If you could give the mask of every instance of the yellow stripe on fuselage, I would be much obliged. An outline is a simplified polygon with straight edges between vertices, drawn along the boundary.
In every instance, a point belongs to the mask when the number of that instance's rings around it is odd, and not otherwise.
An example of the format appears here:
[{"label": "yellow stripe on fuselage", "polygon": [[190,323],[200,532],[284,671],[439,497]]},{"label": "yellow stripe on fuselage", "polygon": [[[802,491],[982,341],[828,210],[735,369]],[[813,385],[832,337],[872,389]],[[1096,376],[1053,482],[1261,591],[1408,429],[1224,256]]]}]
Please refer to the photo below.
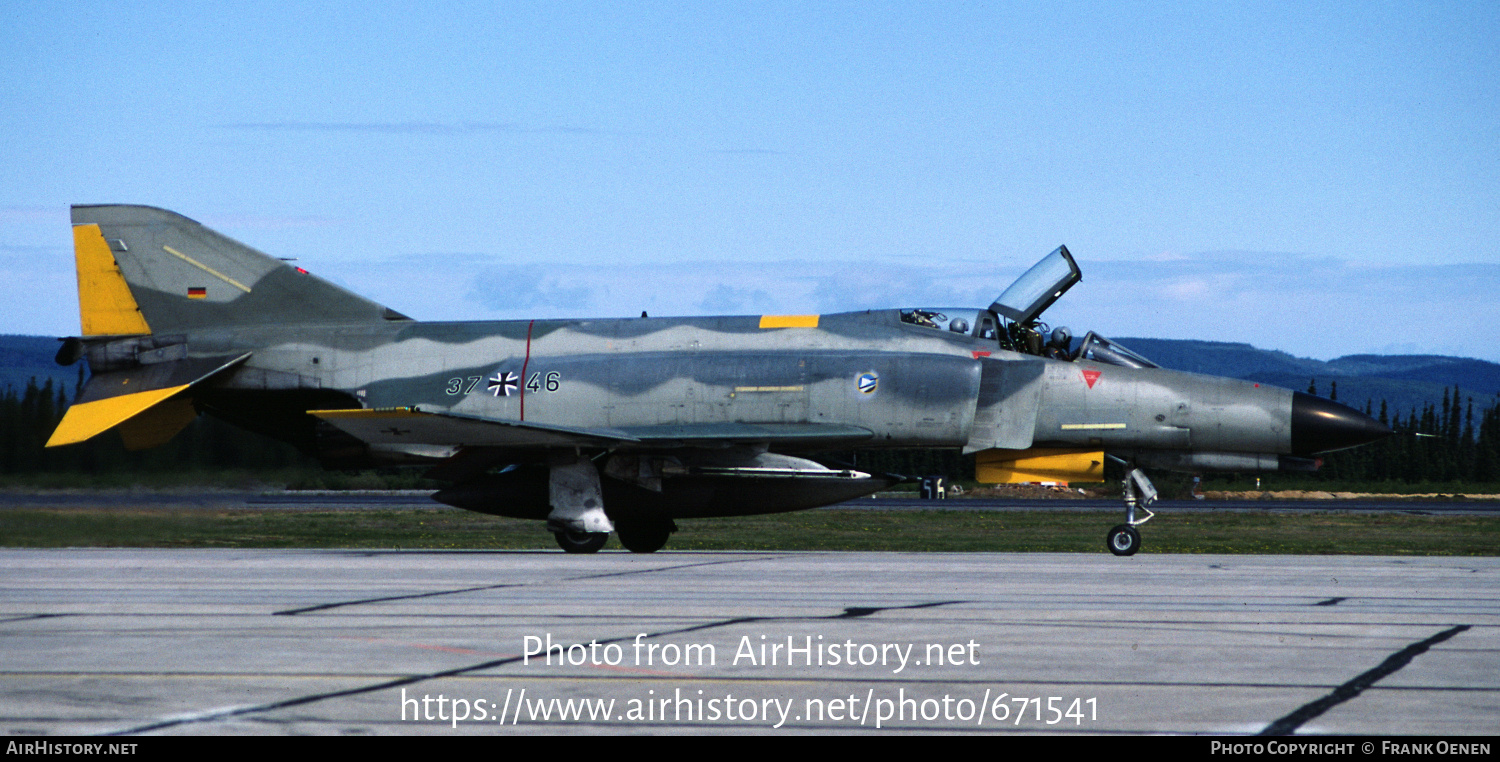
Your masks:
[{"label": "yellow stripe on fuselage", "polygon": [[45,447],[53,447],[83,442],[144,412],[159,403],[188,388],[188,383],[180,386],[116,396],[84,403],[75,404],[69,407],[63,419],[47,442]]},{"label": "yellow stripe on fuselage", "polygon": [[818,327],[820,315],[763,315],[758,326],[762,329],[779,328],[814,328]]}]

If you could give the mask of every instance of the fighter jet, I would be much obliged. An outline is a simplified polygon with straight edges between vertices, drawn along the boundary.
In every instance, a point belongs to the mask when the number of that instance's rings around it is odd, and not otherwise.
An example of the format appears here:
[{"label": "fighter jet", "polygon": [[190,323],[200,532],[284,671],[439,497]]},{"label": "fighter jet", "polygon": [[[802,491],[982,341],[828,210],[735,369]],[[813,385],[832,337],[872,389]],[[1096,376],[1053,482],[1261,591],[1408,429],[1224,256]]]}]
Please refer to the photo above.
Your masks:
[{"label": "fighter jet", "polygon": [[986,308],[916,307],[827,314],[421,323],[169,211],[145,206],[91,205],[72,208],[82,334],[64,339],[57,360],[67,366],[86,356],[91,377],[46,446],[75,444],[116,429],[131,449],[162,445],[201,413],[289,442],[333,469],[417,464],[450,486],[433,495],[439,502],[483,513],[542,521],[568,552],[595,552],[613,531],[631,552],[664,548],[679,519],[785,512],[838,503],[885,489],[902,478],[838,464],[837,454],[879,448],[952,448],[975,454],[979,482],[1101,481],[1106,457],[1125,463],[1125,521],[1108,532],[1105,545],[1117,556],[1135,553],[1156,492],[1141,467],[1195,471],[1270,471],[1315,469],[1319,454],[1380,439],[1391,430],[1355,410],[1318,397],[1245,381],[1170,371],[1093,332],[1077,342],[1066,329],[1049,331],[1039,316],[1082,277],[1065,246],[1046,255]]}]

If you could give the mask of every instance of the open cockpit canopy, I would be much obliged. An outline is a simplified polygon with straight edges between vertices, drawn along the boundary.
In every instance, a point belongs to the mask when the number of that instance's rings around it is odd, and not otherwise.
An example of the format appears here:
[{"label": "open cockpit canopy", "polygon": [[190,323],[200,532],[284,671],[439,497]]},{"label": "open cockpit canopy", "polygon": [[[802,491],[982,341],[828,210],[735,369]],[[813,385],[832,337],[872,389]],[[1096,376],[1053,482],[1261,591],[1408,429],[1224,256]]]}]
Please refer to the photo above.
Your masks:
[{"label": "open cockpit canopy", "polygon": [[1040,260],[1013,283],[991,304],[990,310],[1012,321],[1025,325],[1034,320],[1064,293],[1081,279],[1081,272],[1065,246],[1061,246]]},{"label": "open cockpit canopy", "polygon": [[901,323],[998,342],[1002,349],[1067,361],[1086,360],[1133,368],[1154,368],[1160,366],[1136,352],[1091,331],[1079,341],[1066,326],[1053,331],[1037,318],[1081,279],[1081,270],[1065,246],[1060,246],[1035,264],[1007,288],[987,311],[968,308],[913,308],[899,310]]}]

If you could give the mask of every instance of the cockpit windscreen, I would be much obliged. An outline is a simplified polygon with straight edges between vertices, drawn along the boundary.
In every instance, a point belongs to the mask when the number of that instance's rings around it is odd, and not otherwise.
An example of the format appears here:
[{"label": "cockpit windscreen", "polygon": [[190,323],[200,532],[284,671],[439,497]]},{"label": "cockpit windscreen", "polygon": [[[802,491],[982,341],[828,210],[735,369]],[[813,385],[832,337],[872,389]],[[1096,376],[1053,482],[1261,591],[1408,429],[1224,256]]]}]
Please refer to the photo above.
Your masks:
[{"label": "cockpit windscreen", "polygon": [[900,319],[904,323],[985,339],[996,339],[995,318],[984,311],[971,308],[915,308],[900,310]]},{"label": "cockpit windscreen", "polygon": [[1119,344],[1090,331],[1085,337],[1075,354],[1076,359],[1083,359],[1131,368],[1159,368],[1159,365],[1139,354]]}]

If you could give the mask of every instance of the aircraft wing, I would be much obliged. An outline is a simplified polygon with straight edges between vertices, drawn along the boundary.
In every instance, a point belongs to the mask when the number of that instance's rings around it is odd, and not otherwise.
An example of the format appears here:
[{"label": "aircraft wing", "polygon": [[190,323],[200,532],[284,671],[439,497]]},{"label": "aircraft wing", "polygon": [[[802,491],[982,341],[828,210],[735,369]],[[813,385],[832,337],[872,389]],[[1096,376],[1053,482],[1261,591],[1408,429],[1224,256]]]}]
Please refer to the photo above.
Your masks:
[{"label": "aircraft wing", "polygon": [[410,407],[308,411],[313,415],[372,445],[434,445],[450,447],[548,447],[597,446],[650,449],[760,443],[786,447],[828,447],[856,443],[873,437],[871,430],[852,426],[807,423],[769,424],[728,423],[640,426],[617,428],[583,428],[463,415],[418,404]]},{"label": "aircraft wing", "polygon": [[687,447],[732,444],[767,444],[782,448],[821,448],[852,445],[870,439],[874,434],[869,429],[848,425],[807,423],[729,423],[675,424],[621,428],[637,439],[654,447],[677,446]]},{"label": "aircraft wing", "polygon": [[484,418],[436,411],[419,405],[391,408],[316,410],[307,412],[369,444],[432,445],[463,447],[532,447],[609,446],[640,441],[621,430],[602,428],[579,428]]}]

